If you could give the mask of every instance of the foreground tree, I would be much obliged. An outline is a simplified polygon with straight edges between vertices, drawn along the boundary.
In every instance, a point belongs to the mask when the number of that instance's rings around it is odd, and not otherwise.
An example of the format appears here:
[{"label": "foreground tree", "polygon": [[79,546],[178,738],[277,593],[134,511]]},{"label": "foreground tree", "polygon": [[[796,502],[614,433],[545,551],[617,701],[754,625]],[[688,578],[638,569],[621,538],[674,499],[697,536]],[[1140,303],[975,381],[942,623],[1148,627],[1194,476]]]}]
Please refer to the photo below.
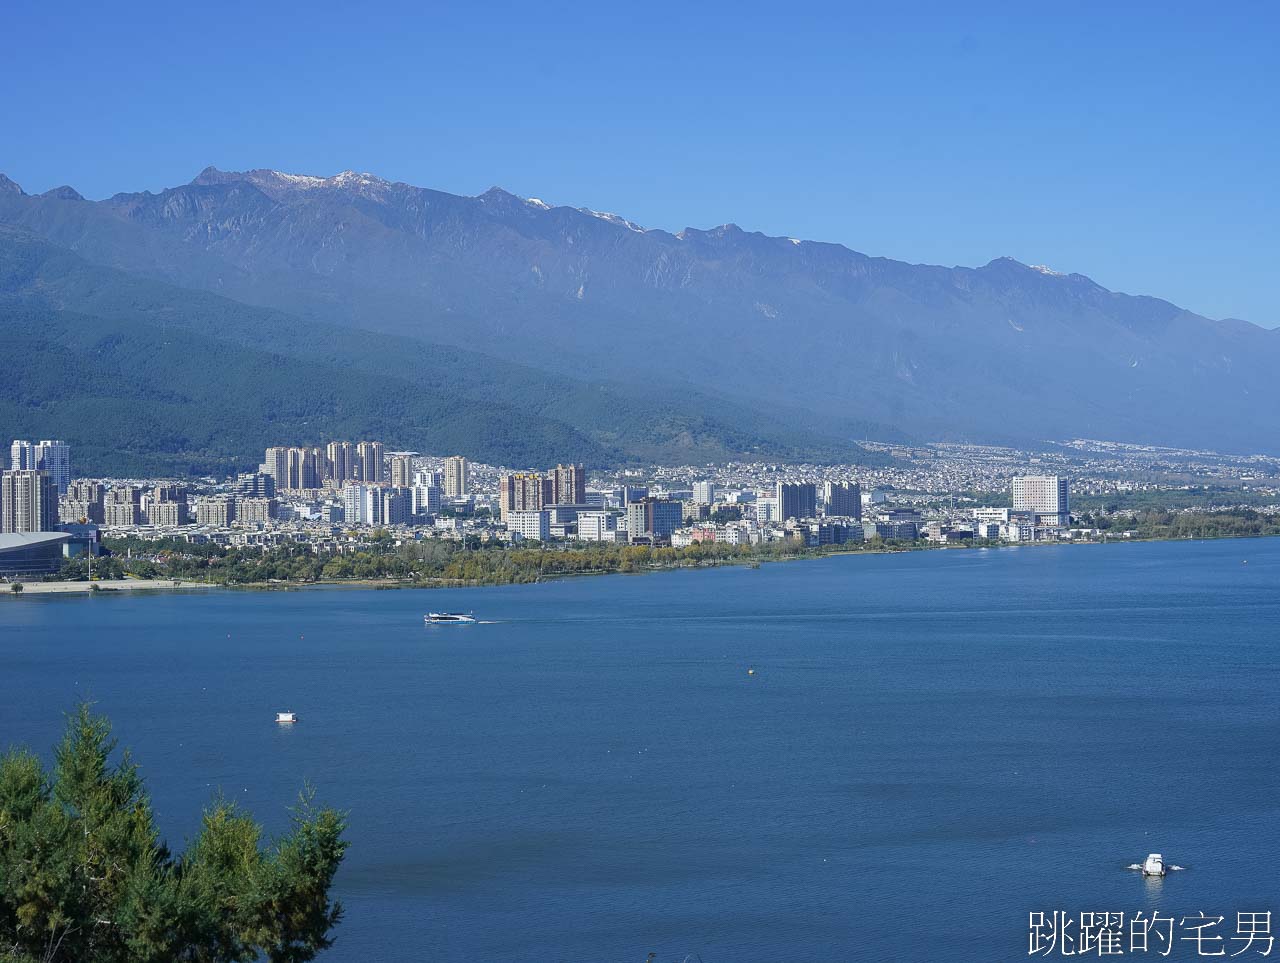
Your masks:
[{"label": "foreground tree", "polygon": [[331,809],[315,809],[307,792],[293,813],[293,830],[282,839],[264,844],[261,826],[229,802],[217,801],[205,812],[201,832],[185,854],[173,855],[158,837],[148,796],[127,751],[118,765],[110,763],[115,746],[108,722],[83,706],[70,719],[50,774],[33,754],[19,750],[0,757],[0,963],[238,963],[262,959],[278,963],[303,963],[331,944],[330,933],[342,915],[340,905],[330,900],[330,885],[346,850],[344,817]]}]

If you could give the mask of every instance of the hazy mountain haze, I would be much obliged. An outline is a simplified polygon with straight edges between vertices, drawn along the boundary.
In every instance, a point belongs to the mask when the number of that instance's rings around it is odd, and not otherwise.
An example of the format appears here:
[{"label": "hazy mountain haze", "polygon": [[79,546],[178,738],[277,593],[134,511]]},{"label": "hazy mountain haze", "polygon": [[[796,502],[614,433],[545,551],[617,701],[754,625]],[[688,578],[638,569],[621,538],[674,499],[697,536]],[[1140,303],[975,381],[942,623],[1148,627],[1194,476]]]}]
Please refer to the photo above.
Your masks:
[{"label": "hazy mountain haze", "polygon": [[887,426],[916,437],[1031,442],[1074,436],[1239,449],[1261,444],[1279,396],[1271,373],[1280,355],[1280,334],[1244,322],[1208,320],[1160,299],[1116,294],[1077,274],[1060,274],[1005,258],[975,268],[930,266],[872,257],[833,244],[747,232],[732,224],[670,232],[640,228],[624,216],[550,204],[495,188],[469,198],[353,172],[324,177],[257,170],[237,173],[208,168],[189,183],[157,193],[124,193],[93,203],[68,190],[32,198],[12,186],[0,194],[0,219],[103,265],[321,322],[451,345],[564,376],[632,383],[675,383],[761,406],[806,407],[817,421]]}]

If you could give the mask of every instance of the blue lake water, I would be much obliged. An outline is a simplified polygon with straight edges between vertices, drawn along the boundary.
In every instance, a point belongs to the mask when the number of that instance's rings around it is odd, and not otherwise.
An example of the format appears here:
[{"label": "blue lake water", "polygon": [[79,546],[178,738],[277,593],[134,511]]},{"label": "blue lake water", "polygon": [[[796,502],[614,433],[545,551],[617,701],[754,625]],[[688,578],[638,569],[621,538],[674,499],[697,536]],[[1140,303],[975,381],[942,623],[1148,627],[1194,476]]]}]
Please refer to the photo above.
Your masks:
[{"label": "blue lake water", "polygon": [[[1280,827],[1280,539],[851,556],[746,568],[583,579],[531,586],[433,592],[360,590],[0,599],[0,744],[27,743],[47,755],[75,701],[92,697],[144,768],[165,833],[177,845],[194,831],[200,809],[219,788],[278,830],[300,786],[312,782],[322,801],[350,811],[352,848],[338,881],[347,916],[325,961],[645,961],[775,961],[1027,959],[1030,910],[1223,915],[1229,939],[1239,911],[1280,910]],[[1189,869],[1155,883],[1123,869],[1154,850]],[[493,624],[424,627],[426,609],[470,609]],[[274,724],[277,709],[297,710],[296,727]],[[1182,943],[1169,958],[1196,959],[1194,944]]]}]

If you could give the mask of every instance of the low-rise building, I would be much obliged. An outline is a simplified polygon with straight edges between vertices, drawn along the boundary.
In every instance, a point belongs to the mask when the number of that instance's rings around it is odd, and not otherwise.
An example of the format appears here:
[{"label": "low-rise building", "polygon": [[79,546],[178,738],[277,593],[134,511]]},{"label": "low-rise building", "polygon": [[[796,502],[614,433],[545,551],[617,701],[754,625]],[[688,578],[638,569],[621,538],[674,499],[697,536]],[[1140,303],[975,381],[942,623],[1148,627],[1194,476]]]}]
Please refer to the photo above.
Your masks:
[{"label": "low-rise building", "polygon": [[711,507],[710,503],[699,501],[696,497],[692,500],[682,501],[682,509],[683,521],[686,523],[702,521],[710,518]]},{"label": "low-rise building", "polygon": [[577,538],[582,541],[603,542],[613,542],[617,540],[618,528],[618,516],[610,512],[604,511],[579,511],[577,518]]},{"label": "low-rise building", "polygon": [[802,522],[797,530],[805,537],[806,546],[815,547],[860,542],[865,539],[862,524],[825,521]]},{"label": "low-rise building", "polygon": [[64,556],[64,545],[73,538],[68,532],[46,532],[6,533],[0,534],[0,576],[10,579],[48,575],[56,572],[62,567]]}]

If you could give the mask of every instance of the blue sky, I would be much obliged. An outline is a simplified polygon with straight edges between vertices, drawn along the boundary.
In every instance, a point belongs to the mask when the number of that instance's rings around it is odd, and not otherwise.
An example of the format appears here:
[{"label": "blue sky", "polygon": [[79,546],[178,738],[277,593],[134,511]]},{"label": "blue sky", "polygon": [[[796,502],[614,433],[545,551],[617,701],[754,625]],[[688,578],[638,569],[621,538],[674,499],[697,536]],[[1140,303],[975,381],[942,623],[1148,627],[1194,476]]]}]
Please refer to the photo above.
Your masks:
[{"label": "blue sky", "polygon": [[749,230],[845,243],[867,253],[920,262],[974,265],[1002,255],[1089,275],[1112,289],[1159,295],[1206,314],[1280,326],[1280,61],[1275,52],[1280,3],[974,4],[408,4],[404,5],[112,4],[11,3],[6,8],[0,75],[0,169],[33,193],[67,182],[91,197],[185,183],[206,165],[327,174],[350,168],[458,193],[476,194],[495,184],[552,202],[615,211],[644,225],[669,229],[734,222]]}]

